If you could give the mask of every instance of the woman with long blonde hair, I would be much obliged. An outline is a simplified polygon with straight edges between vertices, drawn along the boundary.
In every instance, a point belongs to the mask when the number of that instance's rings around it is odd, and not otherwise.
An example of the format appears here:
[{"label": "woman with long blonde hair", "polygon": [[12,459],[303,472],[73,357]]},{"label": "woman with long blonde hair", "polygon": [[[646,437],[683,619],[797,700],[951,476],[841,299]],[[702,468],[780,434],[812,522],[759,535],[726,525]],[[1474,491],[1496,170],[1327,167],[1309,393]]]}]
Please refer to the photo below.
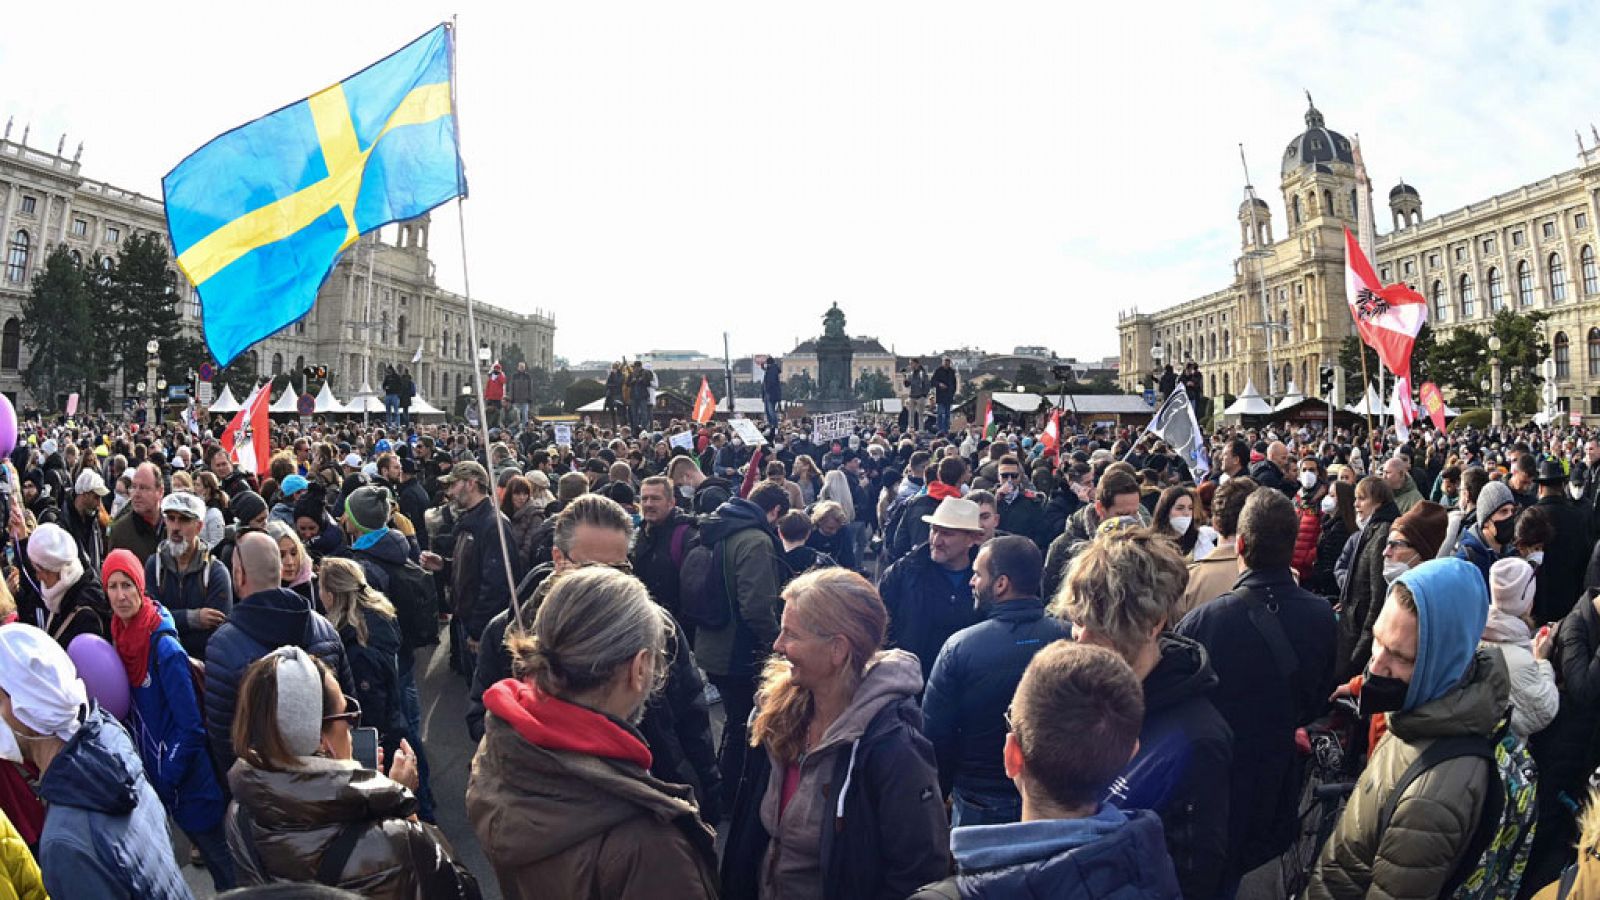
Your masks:
[{"label": "woman with long blonde hair", "polygon": [[944,877],[948,868],[948,829],[932,746],[922,734],[917,694],[923,687],[918,658],[902,649],[883,650],[888,615],[874,586],[858,574],[838,567],[805,572],[786,587],[780,633],[762,676],[750,738],[751,747],[766,751],[747,753],[723,866],[724,895],[733,898],[910,896],[919,886]]},{"label": "woman with long blonde hair", "polygon": [[392,753],[407,734],[407,724],[401,705],[399,678],[399,656],[402,644],[395,607],[383,594],[370,587],[360,564],[349,559],[330,557],[323,560],[320,566],[321,597],[327,611],[326,617],[338,632],[343,641],[366,724],[378,729],[386,752]]}]

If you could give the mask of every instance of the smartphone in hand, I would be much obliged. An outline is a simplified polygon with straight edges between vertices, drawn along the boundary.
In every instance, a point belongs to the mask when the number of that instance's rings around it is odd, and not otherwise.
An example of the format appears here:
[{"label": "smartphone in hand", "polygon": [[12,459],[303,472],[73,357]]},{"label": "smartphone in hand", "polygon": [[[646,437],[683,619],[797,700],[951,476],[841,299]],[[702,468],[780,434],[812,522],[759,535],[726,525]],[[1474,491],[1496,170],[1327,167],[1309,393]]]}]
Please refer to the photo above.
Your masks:
[{"label": "smartphone in hand", "polygon": [[360,727],[352,730],[353,759],[365,769],[378,770],[378,752],[379,742],[377,729],[370,727]]}]

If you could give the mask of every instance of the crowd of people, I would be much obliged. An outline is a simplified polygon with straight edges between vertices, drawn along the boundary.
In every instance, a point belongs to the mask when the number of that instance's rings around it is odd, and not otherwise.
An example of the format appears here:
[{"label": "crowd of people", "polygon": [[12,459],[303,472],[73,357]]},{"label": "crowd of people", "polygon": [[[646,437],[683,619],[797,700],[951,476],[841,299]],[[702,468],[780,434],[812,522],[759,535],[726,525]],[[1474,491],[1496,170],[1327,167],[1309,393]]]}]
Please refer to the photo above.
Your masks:
[{"label": "crowd of people", "polygon": [[[0,612],[0,869],[20,897],[189,897],[168,822],[219,892],[294,881],[378,897],[476,898],[489,878],[506,897],[790,898],[1234,897],[1263,889],[1314,898],[1474,896],[1555,896],[1586,855],[1599,860],[1591,790],[1600,752],[1600,441],[1574,429],[1355,434],[1300,426],[1221,427],[1208,436],[1214,470],[1197,470],[1154,433],[1066,423],[1059,438],[1010,422],[992,431],[952,422],[939,372],[915,376],[937,413],[825,435],[775,409],[762,432],[637,416],[649,369],[619,366],[608,386],[609,424],[576,422],[569,444],[498,393],[490,431],[407,423],[402,402],[383,423],[275,424],[268,469],[249,473],[207,433],[110,421],[25,422],[0,484],[9,531]],[[478,745],[464,798],[433,794],[423,704],[436,709],[428,729],[459,728]],[[493,871],[470,872],[434,822],[439,804],[461,805]],[[419,697],[418,663],[447,654],[455,696]],[[1342,759],[1333,767],[1308,750],[1308,729],[1338,733]],[[1297,881],[1288,874],[1309,841],[1314,855]]]}]

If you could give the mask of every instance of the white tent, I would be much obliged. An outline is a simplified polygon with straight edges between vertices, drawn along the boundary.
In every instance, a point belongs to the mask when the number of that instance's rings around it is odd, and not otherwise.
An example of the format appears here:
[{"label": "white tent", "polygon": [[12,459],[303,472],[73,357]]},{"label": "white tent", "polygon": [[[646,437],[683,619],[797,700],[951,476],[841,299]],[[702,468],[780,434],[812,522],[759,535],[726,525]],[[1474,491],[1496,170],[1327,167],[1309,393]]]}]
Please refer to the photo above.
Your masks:
[{"label": "white tent", "polygon": [[1305,400],[1305,396],[1301,393],[1295,382],[1292,379],[1289,384],[1288,392],[1284,397],[1274,408],[1277,411],[1281,411],[1293,406]]},{"label": "white tent", "polygon": [[270,404],[268,408],[269,413],[290,414],[298,414],[298,395],[291,384],[286,386],[278,400]]},{"label": "white tent", "polygon": [[1255,415],[1268,415],[1274,410],[1259,393],[1255,387],[1252,380],[1248,380],[1245,388],[1233,403],[1224,410],[1224,414],[1232,416]]},{"label": "white tent", "polygon": [[210,413],[231,413],[239,411],[242,407],[240,403],[233,395],[229,386],[225,384],[221,393],[208,408]]},{"label": "white tent", "polygon": [[410,415],[447,415],[445,411],[434,406],[419,395],[415,395],[412,399],[410,407]]},{"label": "white tent", "polygon": [[340,413],[345,411],[345,405],[339,401],[333,393],[330,387],[325,381],[321,390],[316,397],[314,412],[319,415]]},{"label": "white tent", "polygon": [[1366,395],[1362,401],[1347,407],[1347,411],[1359,415],[1368,415],[1381,416],[1390,414],[1389,409],[1378,396],[1375,388],[1369,384]]}]

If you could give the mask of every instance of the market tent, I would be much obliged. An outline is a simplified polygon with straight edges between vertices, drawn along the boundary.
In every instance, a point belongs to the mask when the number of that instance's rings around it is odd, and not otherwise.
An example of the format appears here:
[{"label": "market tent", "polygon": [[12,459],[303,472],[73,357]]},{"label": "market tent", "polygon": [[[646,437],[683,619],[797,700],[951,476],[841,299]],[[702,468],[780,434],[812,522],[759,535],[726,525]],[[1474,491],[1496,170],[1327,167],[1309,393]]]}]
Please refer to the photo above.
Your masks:
[{"label": "market tent", "polygon": [[269,413],[288,414],[298,414],[298,403],[299,397],[291,384],[286,386],[283,392],[278,399],[269,405],[268,409]]},{"label": "market tent", "polygon": [[239,411],[242,407],[240,403],[234,396],[229,386],[225,384],[221,393],[208,408],[209,413],[231,413]]},{"label": "market tent", "polygon": [[345,411],[345,405],[339,401],[332,391],[330,385],[324,382],[321,391],[316,395],[314,412],[319,415],[340,413]]},{"label": "market tent", "polygon": [[419,395],[415,395],[412,399],[409,411],[411,415],[447,415],[445,411],[434,406]]},{"label": "market tent", "polygon": [[1248,380],[1244,390],[1231,405],[1224,410],[1225,415],[1241,416],[1246,415],[1268,415],[1274,410],[1259,393],[1255,387],[1252,380]]},{"label": "market tent", "polygon": [[1294,406],[1306,399],[1292,379],[1289,384],[1288,392],[1284,397],[1274,408],[1275,411],[1282,411]]},{"label": "market tent", "polygon": [[1366,396],[1360,401],[1348,407],[1347,411],[1360,415],[1370,415],[1379,416],[1388,415],[1390,411],[1388,407],[1378,396],[1375,388],[1369,384]]},{"label": "market tent", "polygon": [[1045,401],[1040,395],[1028,392],[1001,392],[997,391],[990,394],[994,403],[1016,412],[1031,414],[1038,411]]}]

